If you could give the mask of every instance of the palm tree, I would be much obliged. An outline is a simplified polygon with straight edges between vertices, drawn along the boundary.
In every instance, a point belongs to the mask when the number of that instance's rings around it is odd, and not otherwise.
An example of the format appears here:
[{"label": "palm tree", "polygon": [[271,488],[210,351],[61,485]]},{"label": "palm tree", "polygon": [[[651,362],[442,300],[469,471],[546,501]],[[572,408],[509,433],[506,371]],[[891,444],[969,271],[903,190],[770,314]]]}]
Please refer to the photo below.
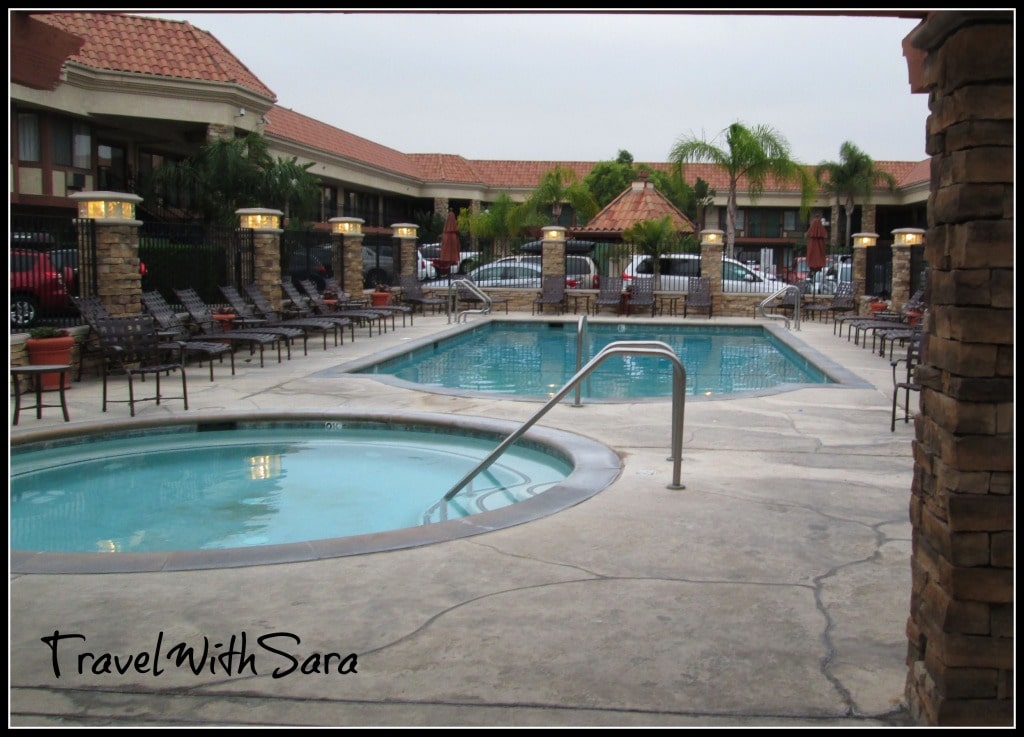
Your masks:
[{"label": "palm tree", "polygon": [[653,265],[653,279],[654,289],[660,289],[660,261],[662,256],[676,251],[681,246],[681,235],[676,229],[670,217],[666,215],[658,220],[649,220],[639,221],[623,232],[623,238],[626,242],[634,244],[641,253],[652,257]]},{"label": "palm tree", "polygon": [[580,182],[572,170],[561,166],[557,166],[543,175],[537,187],[531,194],[527,201],[530,207],[540,212],[550,209],[551,217],[551,224],[558,224],[562,212],[563,204],[568,203],[572,206],[575,214],[584,223],[599,210],[596,200],[587,186]]},{"label": "palm tree", "polygon": [[503,254],[507,252],[507,244],[509,240],[521,234],[525,228],[541,224],[544,221],[536,219],[536,214],[523,203],[516,203],[507,192],[502,192],[483,210],[476,212],[465,208],[459,213],[458,222],[460,231],[467,232],[474,238],[493,239],[493,247],[495,252]]},{"label": "palm tree", "polygon": [[815,170],[815,180],[830,196],[834,196],[837,208],[842,205],[846,221],[845,238],[847,244],[852,245],[851,239],[852,216],[858,197],[865,206],[870,203],[872,192],[879,183],[894,192],[897,182],[892,175],[876,168],[873,160],[850,141],[845,141],[840,148],[840,162],[826,161],[819,163]]},{"label": "palm tree", "polygon": [[771,127],[763,125],[750,128],[738,122],[725,129],[726,148],[721,148],[703,139],[691,136],[680,138],[671,150],[669,158],[682,178],[686,163],[709,162],[720,166],[727,172],[729,179],[726,239],[727,256],[733,257],[734,249],[738,182],[745,177],[751,202],[756,204],[770,176],[786,181],[796,181],[801,186],[801,216],[806,219],[814,192],[814,181],[805,168],[790,157],[790,147],[785,138]]}]

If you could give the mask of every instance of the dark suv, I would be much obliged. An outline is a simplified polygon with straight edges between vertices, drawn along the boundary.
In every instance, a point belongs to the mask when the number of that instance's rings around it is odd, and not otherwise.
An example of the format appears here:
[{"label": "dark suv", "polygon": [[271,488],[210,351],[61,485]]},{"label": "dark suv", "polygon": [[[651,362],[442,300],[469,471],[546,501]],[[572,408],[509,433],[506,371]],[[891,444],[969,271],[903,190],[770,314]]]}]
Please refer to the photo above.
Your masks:
[{"label": "dark suv", "polygon": [[60,269],[53,262],[47,252],[12,247],[10,254],[10,324],[13,329],[27,330],[43,315],[70,313],[72,308],[67,280],[74,274],[70,268]]},{"label": "dark suv", "polygon": [[327,245],[319,245],[307,248],[302,247],[298,248],[291,254],[286,271],[287,275],[291,277],[293,282],[297,285],[299,281],[306,279],[312,281],[318,290],[324,292],[325,278],[333,277],[333,256],[331,246]]}]

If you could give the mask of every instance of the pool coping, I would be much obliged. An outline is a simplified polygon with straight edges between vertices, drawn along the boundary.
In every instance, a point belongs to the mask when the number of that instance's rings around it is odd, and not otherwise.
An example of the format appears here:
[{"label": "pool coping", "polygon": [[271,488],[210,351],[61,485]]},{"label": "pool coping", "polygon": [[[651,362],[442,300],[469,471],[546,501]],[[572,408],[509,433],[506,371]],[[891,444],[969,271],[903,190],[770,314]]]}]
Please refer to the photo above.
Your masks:
[{"label": "pool coping", "polygon": [[[622,473],[622,460],[614,450],[589,438],[553,428],[534,426],[524,434],[522,441],[545,448],[567,460],[574,469],[567,478],[534,497],[503,508],[467,517],[397,530],[353,536],[274,545],[214,550],[119,553],[53,553],[10,549],[10,574],[80,574],[202,570],[303,562],[417,547],[458,539],[506,528],[543,518],[585,501],[611,485]],[[173,427],[189,427],[203,424],[289,422],[351,422],[422,429],[442,427],[454,432],[491,436],[498,444],[523,424],[475,416],[420,412],[370,411],[326,411],[321,413],[305,411],[215,412],[198,413],[194,417],[155,418],[81,423],[73,427],[59,426],[27,432],[11,438],[11,447],[59,440],[91,433],[119,433]]]},{"label": "pool coping", "polygon": [[[529,402],[547,402],[550,396],[528,396],[482,392],[419,384],[385,374],[361,374],[356,372],[480,327],[491,322],[510,322],[519,324],[530,322],[578,322],[582,316],[532,316],[528,319],[523,317],[491,315],[470,323],[456,324],[429,337],[419,339],[341,364],[315,374],[315,378],[334,378],[340,375],[361,380],[372,380],[389,386],[435,394],[471,398]],[[873,385],[802,341],[790,331],[775,323],[742,318],[710,325],[715,328],[746,327],[761,328],[786,347],[811,363],[834,383],[787,383],[768,388],[713,395],[692,394],[686,396],[686,401],[726,401],[775,395],[808,388],[823,389],[874,389]],[[632,317],[627,320],[615,316],[587,318],[589,324],[646,324],[664,327],[666,323],[652,318]],[[603,399],[587,398],[586,403],[605,404],[664,402],[671,401],[671,396],[658,397],[631,397],[627,399]],[[677,326],[708,327],[707,320],[681,319],[671,323]]]}]

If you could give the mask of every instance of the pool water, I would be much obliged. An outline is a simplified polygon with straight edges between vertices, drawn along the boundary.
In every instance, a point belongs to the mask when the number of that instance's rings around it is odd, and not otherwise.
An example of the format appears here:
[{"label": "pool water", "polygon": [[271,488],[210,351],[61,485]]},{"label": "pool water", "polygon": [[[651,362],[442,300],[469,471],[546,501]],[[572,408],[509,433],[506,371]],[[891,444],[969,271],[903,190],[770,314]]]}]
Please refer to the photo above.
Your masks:
[{"label": "pool water", "polygon": [[[530,397],[552,397],[576,372],[577,322],[513,322],[495,321],[357,371],[364,374],[384,374],[421,386]],[[713,396],[762,390],[793,384],[823,384],[833,382],[826,373],[760,326],[709,326],[589,323],[581,366],[608,344],[619,340],[649,340],[667,343],[686,366],[688,396]],[[582,383],[581,396],[591,399],[622,400],[672,396],[672,362],[649,356],[623,356],[607,359]]]},{"label": "pool water", "polygon": [[440,502],[446,492],[499,444],[492,438],[413,429],[379,429],[326,422],[312,425],[124,434],[95,440],[54,443],[11,449],[10,547],[19,550],[59,552],[132,552],[217,549],[283,544],[407,528],[503,508],[533,497],[565,479],[573,471],[569,463],[548,452],[516,444],[448,503]]}]

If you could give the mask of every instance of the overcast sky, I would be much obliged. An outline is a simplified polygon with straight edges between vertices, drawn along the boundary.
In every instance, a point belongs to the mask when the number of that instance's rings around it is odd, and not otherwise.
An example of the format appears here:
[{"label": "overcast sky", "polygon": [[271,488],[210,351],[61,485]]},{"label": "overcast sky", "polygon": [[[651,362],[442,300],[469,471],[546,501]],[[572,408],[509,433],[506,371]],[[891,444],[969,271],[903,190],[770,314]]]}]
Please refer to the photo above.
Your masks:
[{"label": "overcast sky", "polygon": [[278,96],[278,104],[404,153],[451,153],[474,159],[593,161],[614,159],[623,148],[638,161],[667,161],[675,140],[692,134],[723,146],[719,134],[734,121],[773,127],[790,142],[793,158],[807,164],[839,160],[839,146],[848,139],[876,160],[924,160],[928,95],[911,93],[901,43],[918,21],[896,18],[644,14],[352,13],[262,13],[246,14],[160,12],[146,14],[187,21],[215,36]]}]

